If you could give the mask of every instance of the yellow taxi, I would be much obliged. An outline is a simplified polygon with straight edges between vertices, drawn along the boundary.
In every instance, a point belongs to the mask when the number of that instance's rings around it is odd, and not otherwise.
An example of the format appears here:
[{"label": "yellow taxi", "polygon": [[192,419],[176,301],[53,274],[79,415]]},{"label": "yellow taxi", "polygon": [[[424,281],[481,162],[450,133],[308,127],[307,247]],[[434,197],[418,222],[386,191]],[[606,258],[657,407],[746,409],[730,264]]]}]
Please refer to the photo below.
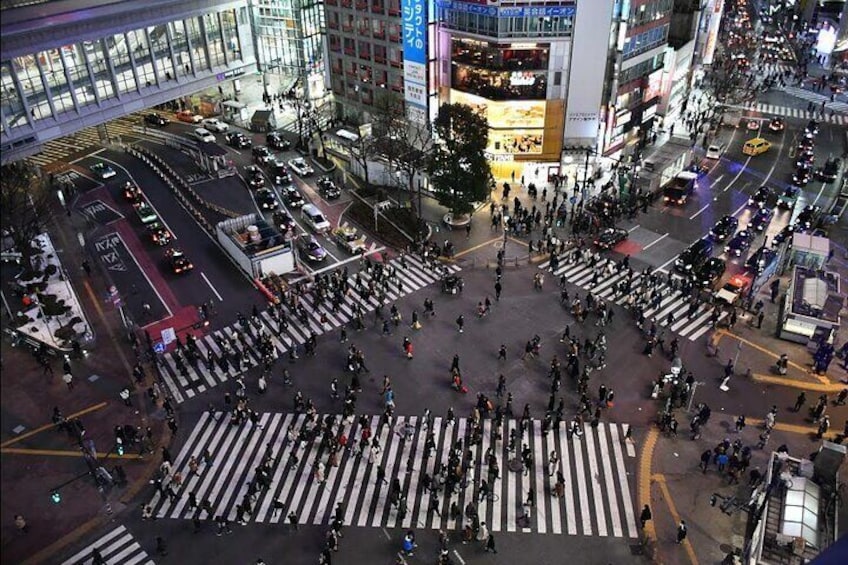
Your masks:
[{"label": "yellow taxi", "polygon": [[766,139],[758,137],[745,142],[742,149],[743,154],[751,156],[755,156],[765,152],[771,147],[771,143]]}]

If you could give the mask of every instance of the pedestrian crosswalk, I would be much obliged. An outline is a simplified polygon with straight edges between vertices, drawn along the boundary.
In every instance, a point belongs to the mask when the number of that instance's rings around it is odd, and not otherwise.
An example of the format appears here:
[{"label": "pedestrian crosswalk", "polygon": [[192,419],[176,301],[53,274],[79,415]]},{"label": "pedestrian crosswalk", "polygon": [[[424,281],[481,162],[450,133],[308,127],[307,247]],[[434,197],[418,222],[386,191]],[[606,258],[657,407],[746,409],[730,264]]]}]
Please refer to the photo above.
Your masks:
[{"label": "pedestrian crosswalk", "polygon": [[[42,167],[57,161],[66,161],[71,157],[102,146],[102,142],[96,126],[92,126],[81,130],[73,134],[46,142],[41,152],[27,159],[31,162]],[[111,121],[105,124],[107,135],[111,137],[129,135],[135,135],[132,127],[138,123],[138,118],[134,116],[126,116]]]},{"label": "pedestrian crosswalk", "polygon": [[[473,456],[464,479],[449,496],[436,486],[437,499],[424,488],[425,476],[434,477],[437,463],[446,467],[451,451],[463,440],[474,425],[464,417],[451,422],[437,416],[428,430],[422,418],[402,416],[378,430],[378,416],[368,419],[381,448],[374,450],[350,443],[342,450],[335,466],[328,463],[330,447],[322,448],[318,441],[298,441],[297,434],[308,420],[305,414],[262,413],[255,429],[249,421],[236,426],[227,412],[204,412],[172,465],[184,478],[174,497],[156,491],[149,504],[158,518],[182,519],[223,517],[236,521],[258,467],[266,454],[271,463],[266,482],[247,499],[251,510],[242,516],[245,522],[284,523],[292,511],[300,524],[328,524],[340,503],[345,525],[356,526],[443,529],[461,529],[465,523],[463,516],[469,504],[494,532],[527,532],[608,537],[637,537],[630,479],[632,475],[624,455],[626,424],[598,422],[596,426],[585,425],[582,437],[570,437],[563,423],[544,434],[541,421],[532,419],[515,452],[527,447],[534,463],[525,469],[505,440],[520,423],[508,419],[495,431],[492,419],[482,419],[480,441],[470,448]],[[552,469],[562,472],[565,486],[561,497],[554,496],[555,475],[549,476],[548,456],[555,451],[558,461]],[[333,436],[360,437],[359,426],[350,420]],[[397,476],[402,494],[399,505],[391,504],[388,485]],[[200,461],[205,450],[212,456],[208,463],[200,463],[194,476],[188,463],[192,457]],[[316,468],[319,462],[326,464],[325,482],[321,483]],[[489,495],[480,496],[481,479],[488,480]],[[427,447],[430,431],[435,445],[431,453]],[[386,483],[377,478],[379,468],[385,470]],[[528,496],[533,496],[533,506],[525,506]],[[313,421],[324,421],[326,416],[317,414]],[[449,511],[455,503],[459,516]],[[493,458],[486,457],[491,447]]]},{"label": "pedestrian crosswalk", "polygon": [[[219,345],[221,338],[231,339],[244,361],[244,370],[250,369],[261,362],[259,353],[233,339],[236,333],[244,332],[238,324],[234,324],[198,338],[197,343],[202,358],[196,367],[184,366],[185,375],[178,369],[178,365],[172,353],[168,352],[160,357],[160,366],[163,380],[175,402],[181,403],[243,372],[232,363],[226,371],[217,365],[204,363],[202,359],[209,359],[211,351],[215,357],[221,357],[222,351]],[[314,296],[307,294],[301,296],[299,301],[308,314],[306,324],[293,316],[288,316],[288,326],[282,329],[269,311],[261,311],[257,321],[268,331],[278,356],[304,344],[312,332],[319,336],[351,322],[355,317],[355,304],[359,304],[366,313],[374,310],[379,302],[372,296],[365,298],[359,294],[354,279],[355,275],[350,275],[350,296],[337,312],[333,312],[329,303],[316,304]],[[394,268],[398,278],[398,283],[392,283],[386,293],[387,304],[404,296],[440,280],[441,272],[458,272],[461,267],[454,265],[439,265],[436,269],[425,265],[420,258],[412,255],[405,255],[403,259],[399,258],[392,259],[387,263]],[[371,275],[361,270],[358,276],[365,284],[371,279]]]},{"label": "pedestrian crosswalk", "polygon": [[834,113],[830,111],[831,105],[829,104],[823,118],[817,105],[817,112],[809,112],[805,109],[754,102],[743,107],[744,109],[761,113],[803,119],[815,119],[837,125],[848,126],[848,114]]},{"label": "pedestrian crosswalk", "polygon": [[787,72],[793,74],[798,67],[784,62],[768,62],[759,65],[759,72],[757,73],[759,76],[768,77],[771,75],[776,73],[782,75]]},{"label": "pedestrian crosswalk", "polygon": [[[712,307],[705,303],[699,304],[696,310],[690,311],[688,296],[669,284],[670,280],[667,276],[662,276],[658,288],[661,299],[658,306],[651,306],[643,311],[646,319],[655,321],[658,327],[665,327],[679,335],[693,341],[697,340],[711,328]],[[605,257],[593,268],[581,261],[568,264],[568,253],[560,257],[559,266],[553,274],[558,278],[564,275],[567,281],[592,293],[594,297],[602,299],[606,302],[624,305],[630,294],[616,293],[617,285],[627,277],[627,269],[617,269],[617,262]],[[539,269],[550,269],[550,262],[546,261],[539,265]],[[728,313],[722,311],[719,316],[719,321],[724,319]],[[638,277],[634,276],[632,292],[635,292],[635,287]]]},{"label": "pedestrian crosswalk", "polygon": [[822,102],[826,102],[826,109],[836,111],[834,112],[848,113],[848,103],[835,100],[831,102],[829,94],[823,94],[799,87],[791,86],[787,86],[782,89],[784,93],[815,103],[820,107]]},{"label": "pedestrian crosswalk", "polygon": [[155,563],[142,548],[129,531],[123,526],[119,526],[103,536],[68,559],[62,562],[62,565],[91,565],[94,561],[95,550],[100,553],[104,563],[111,565],[151,565]]}]

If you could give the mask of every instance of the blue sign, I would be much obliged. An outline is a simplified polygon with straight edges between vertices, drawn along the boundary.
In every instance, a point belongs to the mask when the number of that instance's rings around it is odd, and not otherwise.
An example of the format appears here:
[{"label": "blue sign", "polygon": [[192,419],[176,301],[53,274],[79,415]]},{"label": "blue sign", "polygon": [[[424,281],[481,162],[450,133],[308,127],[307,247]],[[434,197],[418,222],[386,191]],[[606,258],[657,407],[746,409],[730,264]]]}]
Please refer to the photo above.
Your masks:
[{"label": "blue sign", "polygon": [[401,0],[403,35],[403,50],[404,62],[426,64],[426,28],[428,22],[426,0]]},{"label": "blue sign", "polygon": [[466,13],[502,18],[511,17],[574,17],[576,13],[576,6],[572,4],[560,6],[518,7],[501,7],[480,5],[451,0],[437,0],[437,5],[441,8]]},{"label": "blue sign", "polygon": [[160,342],[156,342],[153,348],[155,353],[164,353],[165,351],[165,347],[164,343]]}]

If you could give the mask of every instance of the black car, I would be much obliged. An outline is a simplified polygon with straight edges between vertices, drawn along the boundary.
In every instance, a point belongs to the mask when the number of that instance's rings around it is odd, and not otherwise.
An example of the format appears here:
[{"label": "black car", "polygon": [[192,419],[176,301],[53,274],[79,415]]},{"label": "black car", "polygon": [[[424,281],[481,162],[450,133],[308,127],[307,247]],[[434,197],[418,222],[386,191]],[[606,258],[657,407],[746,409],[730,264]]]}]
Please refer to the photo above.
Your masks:
[{"label": "black car", "polygon": [[269,132],[266,136],[266,142],[268,146],[276,150],[285,151],[291,149],[291,143],[286,139],[278,132]]},{"label": "black car", "polygon": [[778,200],[777,207],[792,210],[795,206],[800,195],[801,189],[796,186],[788,186]]},{"label": "black car", "polygon": [[271,151],[265,146],[254,146],[252,149],[252,154],[255,161],[261,164],[265,164],[273,159],[273,155]]},{"label": "black car", "polygon": [[743,253],[749,249],[754,239],[754,232],[746,229],[738,232],[730,241],[725,249],[728,255],[732,257],[740,257]]},{"label": "black car", "polygon": [[726,269],[726,265],[725,261],[719,258],[710,257],[694,274],[694,282],[704,288],[713,287],[717,283],[724,273]]},{"label": "black car", "polygon": [[805,129],[805,135],[809,137],[816,136],[819,132],[819,128],[817,120],[810,120],[808,124]]},{"label": "black car", "polygon": [[735,232],[738,226],[738,220],[735,216],[726,215],[719,220],[713,227],[710,232],[712,239],[716,241],[723,241],[732,236]]},{"label": "black car", "polygon": [[270,189],[263,188],[256,191],[256,198],[257,202],[262,210],[275,210],[278,206],[278,202],[276,197]]},{"label": "black car", "polygon": [[764,231],[769,224],[774,214],[773,209],[764,207],[759,209],[754,215],[749,225],[749,229],[757,231]]},{"label": "black car", "polygon": [[760,247],[756,252],[751,255],[745,263],[745,268],[754,272],[757,276],[764,271],[776,257],[776,252],[772,249],[764,247]]},{"label": "black car", "polygon": [[247,136],[240,132],[230,132],[225,134],[225,139],[228,145],[235,148],[240,149],[248,148],[252,146],[252,142]]},{"label": "black car", "polygon": [[811,151],[815,148],[815,143],[812,138],[802,137],[798,143],[798,147],[796,152]]},{"label": "black car", "polygon": [[796,221],[799,227],[806,230],[811,229],[818,220],[821,213],[821,207],[816,205],[807,205],[802,211],[797,218]]},{"label": "black car", "polygon": [[606,228],[598,234],[597,238],[594,240],[594,244],[601,249],[610,249],[628,237],[628,233],[627,230],[620,228]]},{"label": "black car", "polygon": [[268,171],[275,185],[279,186],[280,185],[290,184],[292,180],[291,176],[284,162],[275,159],[269,162]]},{"label": "black car", "polygon": [[341,191],[329,177],[324,176],[317,179],[318,190],[322,197],[328,200],[340,198]]},{"label": "black car", "polygon": [[778,245],[786,241],[791,238],[796,231],[799,231],[797,224],[787,224],[781,231],[776,234],[772,240],[772,245]]},{"label": "black car", "polygon": [[265,185],[265,180],[264,176],[262,172],[259,168],[254,165],[250,165],[245,167],[246,179],[250,187],[256,189],[263,188]]},{"label": "black car", "polygon": [[711,240],[705,238],[697,241],[681,253],[675,261],[674,265],[676,270],[686,273],[691,273],[696,271],[710,256],[713,250],[713,244]]},{"label": "black car", "polygon": [[278,231],[284,234],[291,230],[295,230],[297,226],[291,215],[286,211],[281,209],[273,212],[273,222]]},{"label": "black car", "polygon": [[806,151],[798,154],[795,161],[795,167],[811,167],[815,160],[815,156],[813,151]]},{"label": "black car", "polygon": [[167,125],[171,121],[157,113],[153,112],[145,115],[144,118],[144,122],[148,124],[160,127]]},{"label": "black car", "polygon": [[280,187],[281,195],[286,206],[293,208],[300,208],[305,204],[305,200],[299,191],[291,184]]},{"label": "black car", "polygon": [[792,179],[793,184],[800,186],[806,186],[810,181],[812,177],[812,169],[811,165],[801,165],[803,166],[798,166],[796,170],[793,174]]},{"label": "black car", "polygon": [[762,186],[749,198],[748,202],[748,206],[752,206],[760,207],[767,206],[773,195],[771,189],[766,186]]},{"label": "black car", "polygon": [[826,161],[825,165],[816,171],[816,175],[819,180],[830,183],[835,181],[839,174],[842,164],[840,158],[831,158]]}]

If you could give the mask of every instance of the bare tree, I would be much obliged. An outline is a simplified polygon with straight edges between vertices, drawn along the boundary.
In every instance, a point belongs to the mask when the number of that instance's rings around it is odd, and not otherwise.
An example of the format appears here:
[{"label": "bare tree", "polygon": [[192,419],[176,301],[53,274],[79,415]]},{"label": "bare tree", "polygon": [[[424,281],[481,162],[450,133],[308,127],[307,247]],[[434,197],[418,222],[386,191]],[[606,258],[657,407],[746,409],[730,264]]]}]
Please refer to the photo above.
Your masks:
[{"label": "bare tree", "polygon": [[33,252],[31,244],[32,239],[44,231],[44,227],[51,217],[52,211],[49,193],[40,177],[32,166],[22,161],[4,166],[0,170],[0,220],[3,226],[4,238],[10,239],[15,249],[22,254],[24,259],[28,259]]},{"label": "bare tree", "polygon": [[352,142],[349,147],[349,153],[352,160],[362,169],[363,178],[366,188],[370,186],[370,177],[368,167],[368,163],[376,153],[376,138],[373,136],[358,136],[357,140]]}]

